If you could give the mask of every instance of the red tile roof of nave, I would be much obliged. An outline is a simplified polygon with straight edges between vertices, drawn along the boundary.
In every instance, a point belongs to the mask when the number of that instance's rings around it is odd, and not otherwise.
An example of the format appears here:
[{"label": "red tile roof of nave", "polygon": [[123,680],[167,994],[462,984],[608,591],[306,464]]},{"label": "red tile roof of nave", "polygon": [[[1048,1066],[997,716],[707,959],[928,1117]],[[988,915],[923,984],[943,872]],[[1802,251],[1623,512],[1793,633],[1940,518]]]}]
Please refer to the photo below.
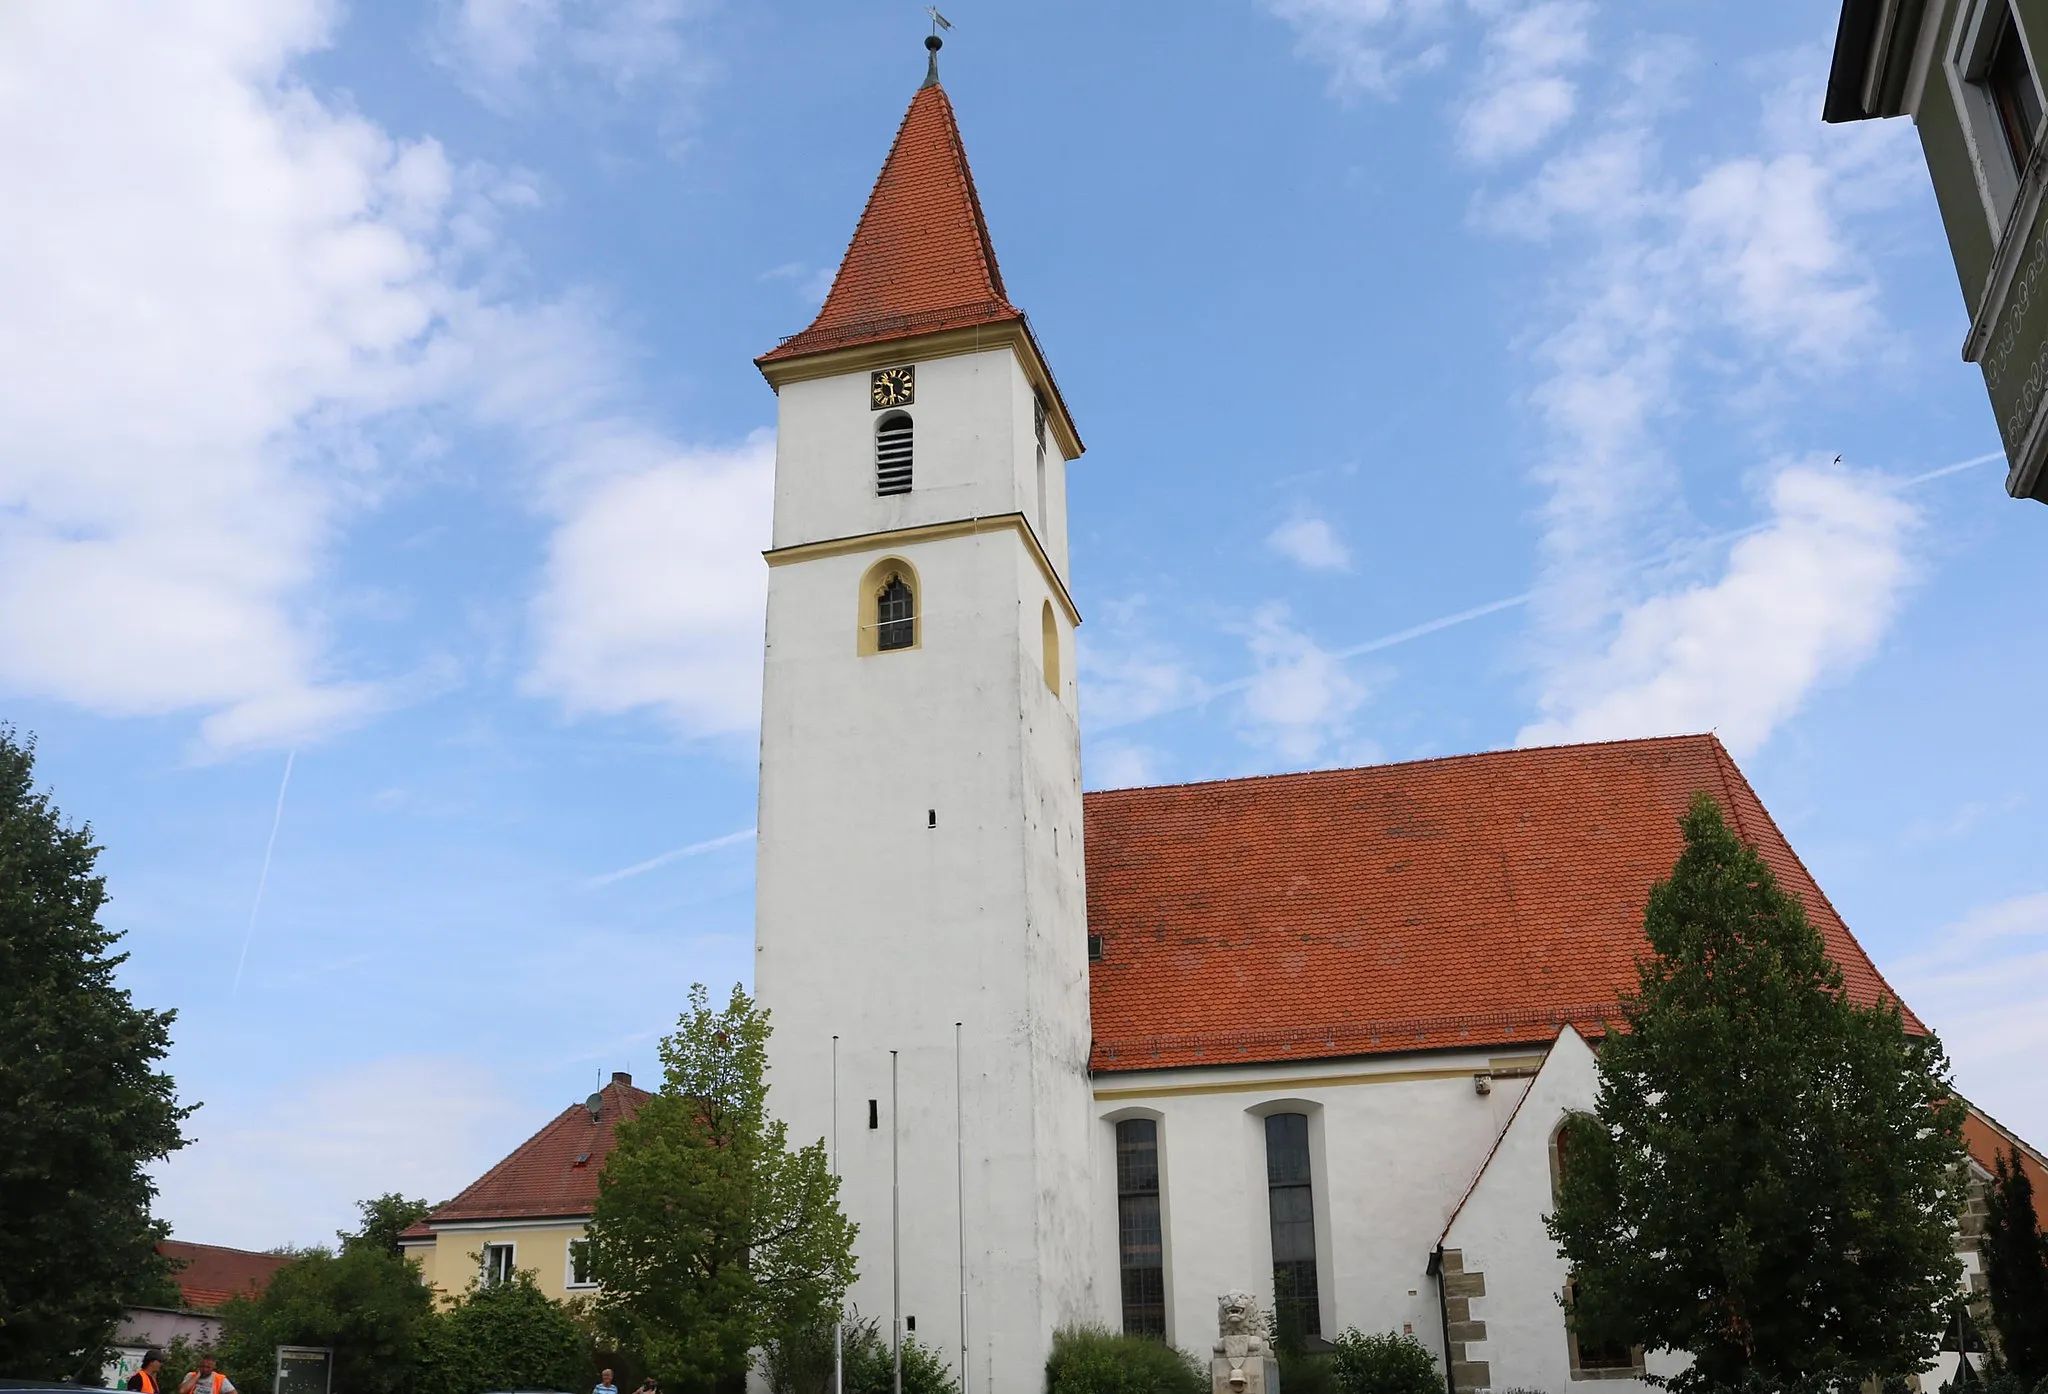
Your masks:
[{"label": "red tile roof of nave", "polygon": [[755,361],[763,365],[819,351],[937,331],[1021,320],[1023,316],[1008,300],[952,108],[943,88],[934,83],[916,91],[822,308],[810,326]]},{"label": "red tile roof of nave", "polygon": [[614,1144],[616,1123],[634,1116],[652,1094],[631,1085],[629,1076],[616,1075],[600,1092],[601,1101],[596,1119],[582,1103],[572,1104],[470,1186],[405,1233],[406,1238],[430,1238],[435,1225],[458,1221],[587,1216],[594,1211],[600,1171]]},{"label": "red tile roof of nave", "polygon": [[1597,1035],[1624,990],[1634,987],[1648,889],[1670,872],[1682,844],[1678,820],[1696,789],[1713,794],[1818,926],[1855,999],[1896,998],[1716,738],[1701,735],[1512,751],[1375,767],[1091,793],[1084,800],[1089,932],[1102,937],[1102,957],[1090,966],[1095,1068],[1103,1071],[1341,1056],[1441,1047],[1548,1043],[1565,1022]]},{"label": "red tile roof of nave", "polygon": [[2048,1230],[2048,1167],[2038,1151],[2007,1128],[1974,1105],[1970,1105],[1964,1121],[1963,1134],[1966,1149],[1973,1160],[1987,1171],[1995,1172],[1997,1159],[2002,1155],[2010,1162],[2016,1158],[2019,1167],[2027,1174],[2033,1193],[2037,1223]]},{"label": "red tile roof of nave", "polygon": [[197,1311],[214,1311],[225,1305],[230,1297],[237,1294],[259,1296],[279,1269],[294,1261],[295,1257],[166,1239],[156,1245],[157,1252],[172,1260],[176,1270],[172,1276],[179,1289],[181,1307]]}]

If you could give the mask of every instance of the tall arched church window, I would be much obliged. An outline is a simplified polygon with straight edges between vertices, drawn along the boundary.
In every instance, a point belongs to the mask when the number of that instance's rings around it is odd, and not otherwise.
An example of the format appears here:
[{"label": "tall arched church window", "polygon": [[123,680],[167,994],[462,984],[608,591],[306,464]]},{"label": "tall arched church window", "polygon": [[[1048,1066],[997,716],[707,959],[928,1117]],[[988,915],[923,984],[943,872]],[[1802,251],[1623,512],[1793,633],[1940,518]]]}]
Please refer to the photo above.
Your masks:
[{"label": "tall arched church window", "polygon": [[[1597,1341],[1582,1337],[1572,1323],[1572,1312],[1576,1295],[1576,1277],[1568,1272],[1563,1293],[1569,1361],[1572,1379],[1609,1377],[1639,1372],[1642,1368],[1642,1348],[1615,1341]],[[1551,1142],[1553,1197],[1560,1197],[1572,1163],[1570,1115],[1553,1132]]]},{"label": "tall arched church window", "polygon": [[1058,623],[1050,600],[1043,602],[1041,618],[1042,671],[1046,687],[1057,696],[1061,689],[1060,660],[1060,643]]},{"label": "tall arched church window", "polygon": [[913,468],[913,424],[910,415],[900,412],[893,412],[883,416],[877,424],[875,441],[876,489],[878,495],[888,496],[908,493],[912,490]]},{"label": "tall arched church window", "polygon": [[1304,1113],[1275,1113],[1265,1118],[1269,1190],[1269,1208],[1275,1290],[1275,1318],[1282,1328],[1301,1335],[1320,1336],[1320,1310],[1308,1121]]},{"label": "tall arched church window", "polygon": [[1163,1250],[1157,1121],[1145,1117],[1120,1121],[1115,1125],[1119,1224],[1119,1260],[1124,1331],[1129,1334],[1161,1337],[1165,1336],[1165,1308]]}]

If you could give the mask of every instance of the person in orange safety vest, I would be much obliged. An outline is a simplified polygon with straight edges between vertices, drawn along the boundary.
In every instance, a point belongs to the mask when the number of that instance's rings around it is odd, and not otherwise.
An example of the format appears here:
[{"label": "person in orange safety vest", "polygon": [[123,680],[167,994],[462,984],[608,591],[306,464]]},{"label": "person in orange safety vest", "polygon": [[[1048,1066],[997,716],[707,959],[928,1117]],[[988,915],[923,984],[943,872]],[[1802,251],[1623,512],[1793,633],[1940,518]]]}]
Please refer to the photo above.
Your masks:
[{"label": "person in orange safety vest", "polygon": [[126,1388],[131,1391],[137,1391],[141,1394],[162,1394],[160,1383],[162,1362],[161,1353],[153,1348],[145,1351],[139,1370],[126,1381]]},{"label": "person in orange safety vest", "polygon": [[185,1376],[179,1388],[179,1394],[236,1394],[235,1385],[215,1369],[215,1358],[210,1355],[202,1355],[199,1360],[199,1368]]}]

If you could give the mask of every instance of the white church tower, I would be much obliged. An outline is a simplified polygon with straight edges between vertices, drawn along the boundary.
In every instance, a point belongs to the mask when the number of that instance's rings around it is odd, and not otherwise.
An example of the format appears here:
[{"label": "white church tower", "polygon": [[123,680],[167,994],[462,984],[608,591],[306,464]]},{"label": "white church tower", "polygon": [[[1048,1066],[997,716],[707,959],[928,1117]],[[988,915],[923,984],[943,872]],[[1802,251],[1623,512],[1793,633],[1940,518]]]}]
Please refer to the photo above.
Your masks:
[{"label": "white church tower", "polygon": [[756,988],[772,1015],[771,1104],[797,1142],[835,1142],[845,1208],[860,1228],[853,1302],[888,1335],[893,1312],[958,1369],[970,1394],[1036,1394],[1050,1333],[1065,1322],[1114,1320],[1116,1296],[1096,1281],[1088,1067],[1090,1032],[1081,794],[1063,471],[1082,447],[1030,328],[1006,295],[949,101],[938,81],[934,65],[910,106],[821,312],[809,328],[756,361],[780,399],[761,754]]}]

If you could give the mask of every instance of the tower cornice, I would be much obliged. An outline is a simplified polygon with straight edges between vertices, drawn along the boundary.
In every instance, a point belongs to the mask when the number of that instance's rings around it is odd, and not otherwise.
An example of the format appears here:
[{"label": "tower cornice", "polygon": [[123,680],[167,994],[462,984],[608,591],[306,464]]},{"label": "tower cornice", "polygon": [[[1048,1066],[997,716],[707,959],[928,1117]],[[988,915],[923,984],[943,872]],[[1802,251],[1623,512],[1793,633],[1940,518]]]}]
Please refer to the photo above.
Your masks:
[{"label": "tower cornice", "polygon": [[868,552],[883,552],[916,544],[1007,531],[1017,532],[1056,597],[1070,624],[1078,626],[1082,618],[1064,582],[1023,514],[1014,512],[814,541],[764,551],[763,556],[771,567],[824,558]]},{"label": "tower cornice", "polygon": [[1048,420],[1065,459],[1077,459],[1085,450],[1047,362],[1023,313],[1014,311],[1012,319],[928,332],[912,332],[815,350],[796,357],[777,358],[771,354],[754,360],[763,376],[778,393],[784,384],[866,371],[892,365],[983,352],[1007,346],[1014,351],[1029,381],[1045,402]]}]

